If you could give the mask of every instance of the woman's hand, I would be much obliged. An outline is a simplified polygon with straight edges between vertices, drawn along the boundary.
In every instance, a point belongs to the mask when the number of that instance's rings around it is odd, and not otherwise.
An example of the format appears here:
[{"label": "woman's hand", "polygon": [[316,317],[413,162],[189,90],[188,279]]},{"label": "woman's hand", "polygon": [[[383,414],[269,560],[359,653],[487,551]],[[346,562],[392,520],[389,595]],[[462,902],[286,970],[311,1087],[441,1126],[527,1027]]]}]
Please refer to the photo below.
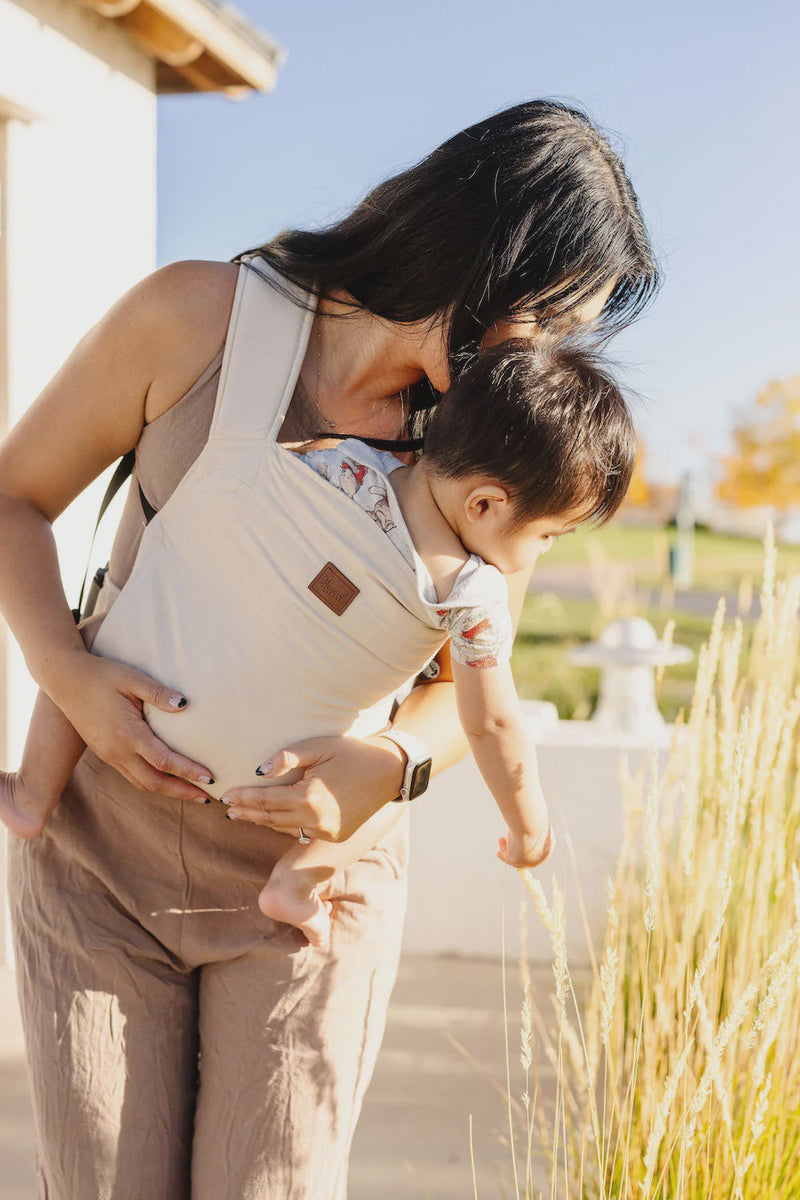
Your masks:
[{"label": "woman's hand", "polygon": [[212,783],[211,771],[175,752],[157,738],[143,718],[144,701],[166,712],[175,712],[177,722],[187,702],[179,693],[157,683],[141,672],[115,661],[94,656],[81,650],[74,658],[66,675],[68,682],[62,691],[52,697],[88,746],[99,758],[117,770],[137,788],[160,793],[181,800],[208,798],[201,785]]},{"label": "woman's hand", "polygon": [[232,819],[245,820],[296,836],[300,826],[309,837],[336,842],[344,841],[387,802],[399,797],[405,765],[405,754],[395,744],[378,736],[361,739],[345,736],[308,738],[284,749],[258,768],[259,774],[273,779],[299,769],[304,773],[294,783],[234,788],[222,797],[223,802],[230,805],[228,816]]}]

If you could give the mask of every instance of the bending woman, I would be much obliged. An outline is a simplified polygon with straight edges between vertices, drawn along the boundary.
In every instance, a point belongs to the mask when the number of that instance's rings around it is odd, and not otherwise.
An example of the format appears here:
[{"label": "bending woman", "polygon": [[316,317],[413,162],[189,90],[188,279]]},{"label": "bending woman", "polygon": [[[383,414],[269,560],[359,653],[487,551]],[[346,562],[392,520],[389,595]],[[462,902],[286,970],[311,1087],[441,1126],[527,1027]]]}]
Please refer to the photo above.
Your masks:
[{"label": "bending woman", "polygon": [[[405,899],[405,835],[403,826],[330,885],[337,904],[333,949],[326,957],[307,950],[296,930],[264,920],[255,903],[259,887],[286,845],[282,830],[341,840],[399,792],[406,764],[405,750],[382,737],[310,739],[271,757],[277,772],[292,767],[303,777],[284,786],[242,788],[236,823],[186,801],[201,798],[214,766],[175,755],[143,722],[144,701],[182,718],[174,685],[87,653],[61,588],[50,523],[116,457],[136,445],[138,484],[152,506],[161,508],[202,448],[212,419],[239,266],[233,264],[190,262],[164,267],[130,290],[84,338],[0,449],[0,603],[37,682],[64,712],[88,746],[43,837],[11,846],[11,894],[20,990],[40,1147],[40,1194],[51,1200],[189,1200],[342,1200],[354,1126],[379,1046],[397,963]],[[380,186],[343,221],[319,233],[290,232],[255,250],[288,284],[286,302],[304,292],[316,314],[279,440],[292,445],[322,433],[347,433],[414,452],[426,413],[455,370],[486,346],[549,325],[601,322],[609,331],[630,321],[653,292],[657,277],[634,193],[618,159],[584,115],[551,102],[530,102],[488,119],[451,139],[420,164]],[[464,754],[444,651],[436,680],[421,681],[397,708],[392,727],[425,743],[437,772]],[[127,501],[111,557],[112,596],[127,580],[144,523],[138,486]],[[529,580],[508,579],[515,621]]]}]

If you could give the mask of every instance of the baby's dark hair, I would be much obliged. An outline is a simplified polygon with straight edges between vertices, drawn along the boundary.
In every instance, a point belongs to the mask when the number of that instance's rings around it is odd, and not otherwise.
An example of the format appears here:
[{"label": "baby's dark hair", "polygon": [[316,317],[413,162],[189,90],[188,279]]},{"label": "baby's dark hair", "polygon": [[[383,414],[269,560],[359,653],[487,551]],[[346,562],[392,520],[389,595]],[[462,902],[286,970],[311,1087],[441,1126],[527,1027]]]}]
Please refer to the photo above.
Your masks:
[{"label": "baby's dark hair", "polygon": [[486,351],[456,379],[437,406],[425,436],[424,460],[437,476],[448,478],[484,475],[506,487],[515,499],[514,526],[542,517],[555,517],[577,508],[584,519],[604,523],[616,512],[629,486],[637,454],[637,438],[627,402],[597,354],[577,337],[541,335],[536,341],[513,340]]}]

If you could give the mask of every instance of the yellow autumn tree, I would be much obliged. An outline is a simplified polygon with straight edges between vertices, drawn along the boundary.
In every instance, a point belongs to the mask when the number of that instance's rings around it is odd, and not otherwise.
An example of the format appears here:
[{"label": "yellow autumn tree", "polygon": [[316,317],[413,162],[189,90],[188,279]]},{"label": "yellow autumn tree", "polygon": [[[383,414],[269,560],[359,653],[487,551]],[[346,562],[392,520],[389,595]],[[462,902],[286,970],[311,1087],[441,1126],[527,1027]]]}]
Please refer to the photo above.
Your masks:
[{"label": "yellow autumn tree", "polygon": [[651,500],[651,491],[645,475],[645,450],[644,443],[639,440],[635,467],[629,488],[626,494],[625,501],[626,506],[639,507],[647,507]]},{"label": "yellow autumn tree", "polygon": [[781,509],[800,505],[800,374],[791,378],[770,383],[757,396],[755,413],[741,421],[733,430],[733,452],[722,461],[722,476],[716,488],[718,499],[742,507],[769,505]]}]

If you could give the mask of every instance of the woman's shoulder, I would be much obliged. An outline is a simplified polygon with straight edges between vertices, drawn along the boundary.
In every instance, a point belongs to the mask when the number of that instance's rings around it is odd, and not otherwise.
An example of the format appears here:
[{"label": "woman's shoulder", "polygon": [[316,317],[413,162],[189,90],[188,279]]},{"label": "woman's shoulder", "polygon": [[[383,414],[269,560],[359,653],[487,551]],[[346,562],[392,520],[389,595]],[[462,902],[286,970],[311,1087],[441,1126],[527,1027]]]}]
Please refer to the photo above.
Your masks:
[{"label": "woman's shoulder", "polygon": [[158,330],[156,369],[146,398],[145,421],[151,423],[163,415],[188,392],[224,345],[231,313],[239,268],[238,264],[211,260],[180,260],[160,268],[147,277],[140,286],[142,303],[149,306],[151,322]]}]

